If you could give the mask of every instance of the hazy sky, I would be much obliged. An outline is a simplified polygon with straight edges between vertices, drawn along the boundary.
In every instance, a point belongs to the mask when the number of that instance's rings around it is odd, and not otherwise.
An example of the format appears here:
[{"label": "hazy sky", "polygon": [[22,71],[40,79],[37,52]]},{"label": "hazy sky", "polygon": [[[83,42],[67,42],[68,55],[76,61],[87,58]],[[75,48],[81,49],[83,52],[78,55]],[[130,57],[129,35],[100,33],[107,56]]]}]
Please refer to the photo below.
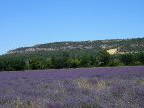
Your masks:
[{"label": "hazy sky", "polygon": [[78,40],[93,40],[102,39],[121,38],[144,37],[144,0],[0,0],[0,54],[1,54],[11,49],[24,46],[30,46],[35,44],[51,42],[55,41]]}]

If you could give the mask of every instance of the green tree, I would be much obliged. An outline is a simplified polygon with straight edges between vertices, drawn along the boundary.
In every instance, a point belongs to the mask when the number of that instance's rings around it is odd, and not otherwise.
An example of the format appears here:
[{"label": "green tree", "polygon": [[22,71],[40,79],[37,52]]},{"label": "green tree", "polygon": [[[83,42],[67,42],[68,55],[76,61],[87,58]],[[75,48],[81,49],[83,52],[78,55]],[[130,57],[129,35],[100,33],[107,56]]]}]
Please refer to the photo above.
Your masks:
[{"label": "green tree", "polygon": [[9,60],[8,58],[6,62],[7,68],[6,70],[13,70],[11,71],[24,70],[25,68],[25,61],[23,59],[19,58],[9,58]]},{"label": "green tree", "polygon": [[68,67],[71,68],[76,68],[80,66],[80,60],[78,59],[74,59],[70,58],[72,59],[68,59],[67,64],[68,62]]},{"label": "green tree", "polygon": [[144,64],[144,53],[142,52],[137,55],[137,59],[140,63]]},{"label": "green tree", "polygon": [[129,53],[130,54],[122,54],[120,57],[120,61],[125,65],[135,64],[134,63],[134,59],[133,55]]},{"label": "green tree", "polygon": [[45,66],[46,60],[44,58],[38,57],[33,57],[35,58],[31,58],[29,64],[30,69],[45,69],[47,67]]},{"label": "green tree", "polygon": [[52,57],[51,61],[52,59],[51,63],[52,61],[52,68],[61,69],[59,68],[64,68],[65,64],[63,57],[59,56],[61,57]]},{"label": "green tree", "polygon": [[81,60],[80,65],[83,67],[88,67],[92,65],[92,58],[89,54],[85,54],[79,59]]},{"label": "green tree", "polygon": [[103,50],[101,52],[100,50],[96,58],[97,61],[95,62],[99,62],[99,66],[105,66],[109,64],[110,60],[110,55],[107,51]]},{"label": "green tree", "polygon": [[5,65],[3,61],[1,59],[0,61],[0,71],[3,71],[5,66],[3,65]]}]

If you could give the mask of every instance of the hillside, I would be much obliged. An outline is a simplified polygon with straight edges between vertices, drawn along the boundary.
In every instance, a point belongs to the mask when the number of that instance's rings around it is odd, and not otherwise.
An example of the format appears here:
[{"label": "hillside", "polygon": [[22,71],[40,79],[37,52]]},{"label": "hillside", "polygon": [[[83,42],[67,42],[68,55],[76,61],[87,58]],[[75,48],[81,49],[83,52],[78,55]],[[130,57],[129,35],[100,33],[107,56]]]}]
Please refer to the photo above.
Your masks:
[{"label": "hillside", "polygon": [[30,47],[24,47],[9,51],[8,54],[23,53],[21,54],[27,53],[44,52],[60,51],[75,50],[99,50],[103,49],[107,50],[110,54],[120,53],[131,52],[139,52],[144,50],[144,38],[135,38],[133,39],[120,39],[104,40],[87,41],[73,42],[70,41],[66,42],[59,42],[43,44],[37,45]]},{"label": "hillside", "polygon": [[72,68],[94,67],[109,66],[127,66],[134,65],[132,66],[144,65],[144,38],[134,38],[136,39],[106,40],[89,41],[73,42],[59,42],[44,44],[37,45],[30,47],[19,48],[14,50],[9,51],[7,54],[0,56],[0,71],[9,71],[24,70],[28,70],[51,69]]}]

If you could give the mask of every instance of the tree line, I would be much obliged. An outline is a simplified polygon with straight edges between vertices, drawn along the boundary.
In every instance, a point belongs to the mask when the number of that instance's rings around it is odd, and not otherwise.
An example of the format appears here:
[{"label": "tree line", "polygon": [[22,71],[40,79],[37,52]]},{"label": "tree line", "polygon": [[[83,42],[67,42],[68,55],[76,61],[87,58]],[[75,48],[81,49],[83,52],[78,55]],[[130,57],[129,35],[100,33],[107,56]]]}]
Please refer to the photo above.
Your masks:
[{"label": "tree line", "polygon": [[88,53],[90,52],[83,53],[78,56],[74,55],[75,54],[71,55],[69,52],[63,51],[62,53],[54,55],[49,56],[38,54],[40,55],[24,56],[11,56],[13,55],[1,56],[0,59],[0,71],[11,71],[26,70],[30,70],[49,69],[55,69],[68,68],[72,68],[89,67],[93,67],[112,66],[120,66],[139,65],[144,65],[144,54],[143,52],[135,53],[118,54],[114,55],[110,55],[107,51],[103,50],[100,51],[96,53]]}]

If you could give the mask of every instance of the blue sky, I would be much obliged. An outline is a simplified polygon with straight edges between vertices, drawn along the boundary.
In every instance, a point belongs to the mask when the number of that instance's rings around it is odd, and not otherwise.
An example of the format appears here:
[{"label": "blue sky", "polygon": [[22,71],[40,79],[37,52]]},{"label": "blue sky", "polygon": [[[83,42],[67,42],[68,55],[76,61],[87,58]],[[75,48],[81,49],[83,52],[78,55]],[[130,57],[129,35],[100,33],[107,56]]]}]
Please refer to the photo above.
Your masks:
[{"label": "blue sky", "polygon": [[121,38],[127,38],[144,37],[144,8],[143,3],[144,5],[144,0],[0,0],[0,54],[4,53],[9,50],[12,49],[25,46],[29,46],[37,44],[58,41],[65,41],[94,40],[102,39]]}]

